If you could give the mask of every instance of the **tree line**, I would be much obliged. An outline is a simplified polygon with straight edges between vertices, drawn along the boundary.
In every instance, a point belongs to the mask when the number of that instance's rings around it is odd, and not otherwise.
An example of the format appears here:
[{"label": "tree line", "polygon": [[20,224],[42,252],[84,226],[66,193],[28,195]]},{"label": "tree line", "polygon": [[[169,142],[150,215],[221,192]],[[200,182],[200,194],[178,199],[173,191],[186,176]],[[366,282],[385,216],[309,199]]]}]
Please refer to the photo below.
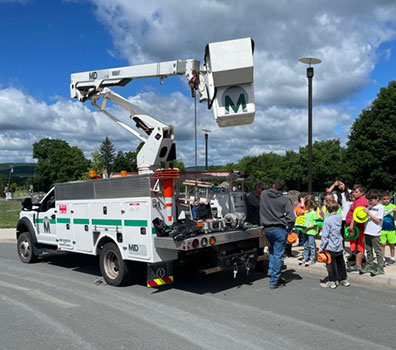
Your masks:
[{"label": "tree line", "polygon": [[92,160],[85,157],[83,151],[76,146],[70,146],[65,140],[44,138],[33,144],[33,158],[37,159],[37,165],[35,173],[31,180],[36,190],[47,191],[56,183],[88,179],[88,173],[90,169],[95,170],[97,174],[102,175],[105,170],[108,174],[115,172],[119,172],[123,170],[130,172],[137,172],[136,161],[137,152],[126,152],[120,151],[116,152],[115,147],[107,136],[97,150],[91,154]]},{"label": "tree line", "polygon": [[[346,147],[342,146],[339,140],[330,140],[316,141],[313,145],[313,191],[322,191],[337,179],[341,179],[348,184],[360,183],[367,187],[394,191],[396,187],[396,82],[392,81],[386,88],[381,88],[376,98],[369,107],[363,110],[352,126]],[[33,144],[33,158],[37,159],[36,173],[33,177],[33,183],[36,189],[47,190],[55,183],[78,180],[88,178],[88,169],[95,169],[100,175],[105,168],[108,173],[117,172],[123,170],[136,172],[136,157],[141,145],[133,152],[116,151],[111,141],[106,137],[98,149],[92,153],[92,160],[86,159],[83,153],[78,147],[69,145],[66,141],[46,138]],[[272,184],[275,179],[282,178],[286,181],[288,188],[303,191],[307,189],[308,181],[307,174],[308,150],[306,145],[297,151],[286,151],[285,156],[272,153],[264,153],[258,156],[247,156],[237,162],[218,167],[211,167],[217,169],[242,170],[249,174],[247,181],[248,189],[257,181],[261,181],[267,184]],[[178,161],[177,165],[184,168],[184,164]]]}]

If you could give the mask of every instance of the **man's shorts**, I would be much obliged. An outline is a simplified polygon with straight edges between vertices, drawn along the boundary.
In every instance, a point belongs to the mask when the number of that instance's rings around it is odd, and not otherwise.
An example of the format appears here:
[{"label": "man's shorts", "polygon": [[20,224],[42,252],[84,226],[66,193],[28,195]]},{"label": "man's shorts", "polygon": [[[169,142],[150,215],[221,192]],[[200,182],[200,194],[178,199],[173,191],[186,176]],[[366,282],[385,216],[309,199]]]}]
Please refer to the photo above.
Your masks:
[{"label": "man's shorts", "polygon": [[387,231],[383,230],[381,231],[380,242],[382,244],[387,244],[385,243],[392,244],[396,244],[396,231]]},{"label": "man's shorts", "polygon": [[359,236],[358,239],[354,240],[350,240],[350,248],[351,252],[356,252],[356,248],[357,248],[357,252],[363,252],[364,250],[364,232],[361,231]]}]

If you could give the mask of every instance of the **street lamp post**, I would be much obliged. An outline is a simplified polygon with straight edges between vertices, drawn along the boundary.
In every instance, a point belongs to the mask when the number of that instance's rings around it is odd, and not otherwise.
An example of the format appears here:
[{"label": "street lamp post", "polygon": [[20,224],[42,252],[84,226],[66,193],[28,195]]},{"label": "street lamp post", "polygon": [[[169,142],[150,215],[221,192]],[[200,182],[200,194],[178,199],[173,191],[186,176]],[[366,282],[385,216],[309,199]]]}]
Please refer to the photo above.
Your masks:
[{"label": "street lamp post", "polygon": [[301,63],[308,64],[307,70],[308,86],[308,192],[312,194],[312,81],[314,74],[314,68],[310,65],[322,63],[320,59],[308,57],[303,58],[298,59]]},{"label": "street lamp post", "polygon": [[205,132],[205,169],[208,170],[208,133],[212,131],[207,129],[202,129],[203,132]]}]

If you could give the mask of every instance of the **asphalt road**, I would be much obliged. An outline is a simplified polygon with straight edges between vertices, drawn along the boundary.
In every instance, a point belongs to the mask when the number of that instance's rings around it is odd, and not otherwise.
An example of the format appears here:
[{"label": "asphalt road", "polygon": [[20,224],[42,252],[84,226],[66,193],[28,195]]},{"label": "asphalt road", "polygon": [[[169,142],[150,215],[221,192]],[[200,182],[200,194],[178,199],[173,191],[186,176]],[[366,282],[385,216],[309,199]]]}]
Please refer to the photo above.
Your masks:
[{"label": "asphalt road", "polygon": [[172,286],[159,289],[147,289],[143,284],[119,288],[94,283],[100,277],[96,258],[79,255],[60,254],[47,256],[38,263],[29,265],[22,264],[17,257],[15,244],[2,243],[0,249],[0,350],[19,349],[68,349],[211,349],[347,349],[351,348],[372,349],[395,349],[396,343],[394,333],[396,307],[394,290],[354,285],[333,290],[320,288],[317,277],[288,271],[285,276],[289,281],[286,287],[275,290],[268,289],[268,279],[262,274],[253,272],[247,277],[245,273],[240,273],[234,281],[231,271],[205,276],[200,276],[180,270],[175,271],[175,282]]}]

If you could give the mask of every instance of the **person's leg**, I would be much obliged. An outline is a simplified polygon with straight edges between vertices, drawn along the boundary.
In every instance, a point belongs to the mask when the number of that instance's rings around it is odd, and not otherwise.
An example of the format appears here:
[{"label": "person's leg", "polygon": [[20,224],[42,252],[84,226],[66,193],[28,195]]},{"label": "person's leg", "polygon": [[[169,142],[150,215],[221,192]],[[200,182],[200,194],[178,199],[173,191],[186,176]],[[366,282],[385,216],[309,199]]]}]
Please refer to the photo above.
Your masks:
[{"label": "person's leg", "polygon": [[310,236],[310,261],[313,263],[317,262],[316,261],[316,249],[315,236],[311,235]]},{"label": "person's leg", "polygon": [[379,236],[373,236],[372,239],[372,246],[376,256],[377,262],[377,269],[381,271],[383,271],[384,267],[384,259],[382,253],[382,251],[380,245]]},{"label": "person's leg", "polygon": [[343,253],[343,251],[335,253],[334,254],[334,258],[337,270],[338,277],[338,281],[346,280],[347,278],[346,268]]},{"label": "person's leg", "polygon": [[330,282],[334,282],[338,281],[337,274],[336,266],[336,262],[333,256],[334,256],[334,253],[329,251],[328,251],[332,257],[331,262],[330,264],[326,264],[326,266],[328,273],[328,279]]},{"label": "person's leg", "polygon": [[390,250],[390,262],[392,265],[395,261],[395,249],[396,237],[396,233],[393,229],[393,231],[388,231],[388,242]]},{"label": "person's leg", "polygon": [[304,257],[303,261],[306,262],[309,260],[309,235],[304,234],[305,238],[304,239]]},{"label": "person's leg", "polygon": [[273,255],[273,247],[274,241],[273,243],[274,238],[270,230],[265,230],[265,235],[269,244],[268,251],[269,249],[269,257],[268,270],[271,270],[271,274],[272,273]]},{"label": "person's leg", "polygon": [[382,254],[385,258],[385,250],[386,244],[381,244],[381,248]]},{"label": "person's leg", "polygon": [[372,270],[373,266],[373,262],[374,258],[373,255],[373,251],[372,240],[373,236],[367,235],[365,235],[365,246],[367,257],[367,262],[365,270]]},{"label": "person's leg", "polygon": [[390,250],[390,262],[392,265],[395,261],[395,245],[393,244],[389,244]]},{"label": "person's leg", "polygon": [[305,235],[302,230],[298,230],[299,244],[297,245],[302,246],[304,246],[305,239]]},{"label": "person's leg", "polygon": [[265,230],[265,232],[268,240],[272,248],[272,255],[270,252],[270,258],[272,257],[271,267],[272,269],[272,273],[270,279],[270,285],[277,285],[281,274],[282,258],[285,248],[287,235],[287,231],[281,228],[273,228]]},{"label": "person's leg", "polygon": [[292,255],[292,244],[286,244],[285,252],[286,256],[291,257]]},{"label": "person's leg", "polygon": [[362,267],[362,263],[364,255],[364,248],[365,250],[364,241],[364,234],[362,229],[360,232],[359,238],[358,238],[356,243],[357,243],[356,263],[356,268],[360,270]]},{"label": "person's leg", "polygon": [[385,249],[387,241],[387,232],[385,231],[381,231],[380,241],[382,253],[384,258],[385,258]]}]

